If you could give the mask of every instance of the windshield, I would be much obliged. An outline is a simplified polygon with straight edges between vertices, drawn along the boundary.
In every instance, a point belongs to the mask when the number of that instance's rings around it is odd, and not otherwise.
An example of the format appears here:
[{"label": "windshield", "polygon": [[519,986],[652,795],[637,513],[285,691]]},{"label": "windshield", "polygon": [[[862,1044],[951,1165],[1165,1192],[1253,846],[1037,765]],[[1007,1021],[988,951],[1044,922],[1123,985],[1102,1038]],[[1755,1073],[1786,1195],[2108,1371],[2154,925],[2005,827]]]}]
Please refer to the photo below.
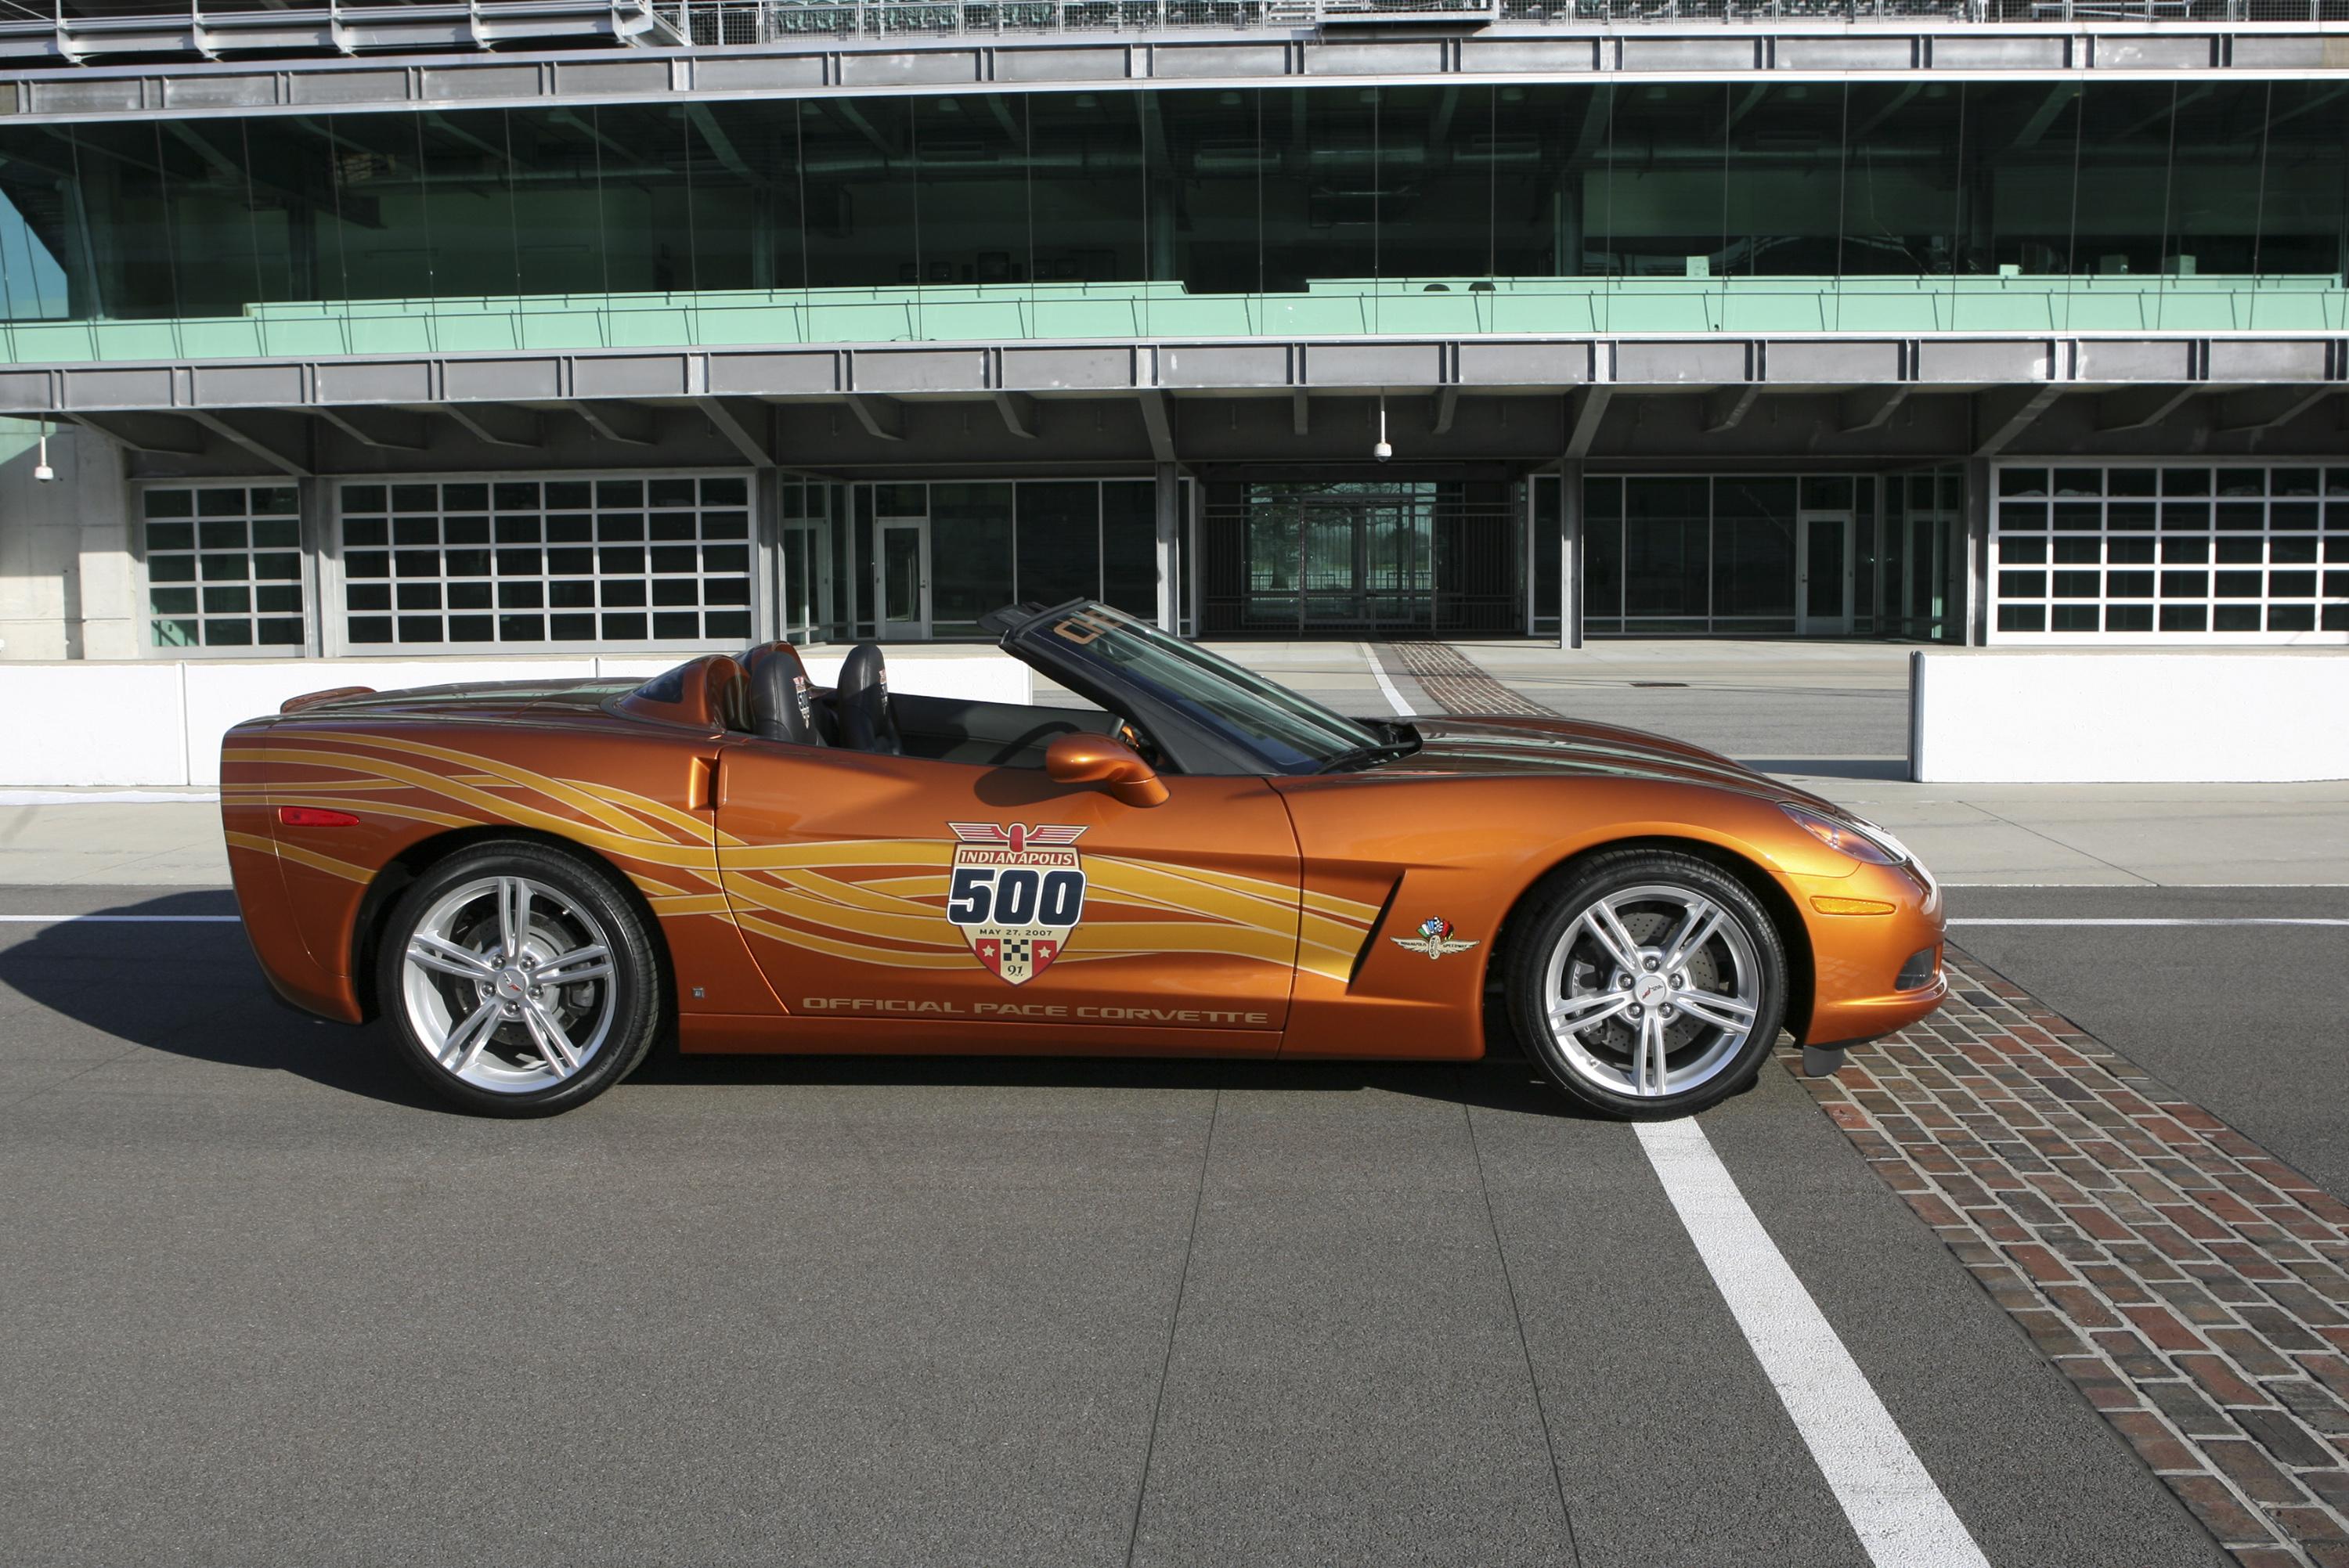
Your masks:
[{"label": "windshield", "polygon": [[1040,619],[1022,628],[1017,636],[1048,642],[1053,662],[1084,667],[1145,686],[1188,717],[1263,760],[1268,772],[1315,772],[1350,754],[1389,744],[1388,738],[1229,661],[1106,606],[1090,603]]}]

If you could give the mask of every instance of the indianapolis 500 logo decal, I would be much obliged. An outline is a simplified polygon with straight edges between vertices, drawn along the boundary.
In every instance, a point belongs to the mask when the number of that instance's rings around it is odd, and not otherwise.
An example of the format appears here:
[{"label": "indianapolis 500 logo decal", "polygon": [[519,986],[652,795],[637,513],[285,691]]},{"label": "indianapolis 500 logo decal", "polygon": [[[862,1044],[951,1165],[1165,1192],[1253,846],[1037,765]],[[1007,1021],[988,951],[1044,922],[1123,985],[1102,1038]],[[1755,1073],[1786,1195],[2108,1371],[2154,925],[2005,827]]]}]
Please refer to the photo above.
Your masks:
[{"label": "indianapolis 500 logo decal", "polygon": [[959,843],[953,857],[947,914],[988,971],[1012,985],[1023,985],[1058,958],[1082,914],[1087,885],[1081,858],[1071,846],[1086,830],[1083,826],[949,822]]}]

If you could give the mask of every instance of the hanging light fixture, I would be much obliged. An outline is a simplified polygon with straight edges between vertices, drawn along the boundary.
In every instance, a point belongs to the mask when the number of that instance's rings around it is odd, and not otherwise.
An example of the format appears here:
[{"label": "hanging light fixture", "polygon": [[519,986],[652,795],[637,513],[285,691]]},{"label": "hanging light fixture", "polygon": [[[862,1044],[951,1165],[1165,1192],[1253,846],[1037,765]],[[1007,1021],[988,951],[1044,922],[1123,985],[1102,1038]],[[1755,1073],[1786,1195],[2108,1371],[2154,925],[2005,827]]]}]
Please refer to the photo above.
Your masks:
[{"label": "hanging light fixture", "polygon": [[1385,463],[1392,458],[1392,449],[1387,438],[1386,407],[1383,387],[1379,393],[1378,421],[1378,438],[1372,449],[1372,456],[1377,462]]},{"label": "hanging light fixture", "polygon": [[35,481],[46,483],[54,481],[57,476],[54,469],[50,464],[47,452],[48,421],[44,418],[38,443],[36,464],[33,471]]}]

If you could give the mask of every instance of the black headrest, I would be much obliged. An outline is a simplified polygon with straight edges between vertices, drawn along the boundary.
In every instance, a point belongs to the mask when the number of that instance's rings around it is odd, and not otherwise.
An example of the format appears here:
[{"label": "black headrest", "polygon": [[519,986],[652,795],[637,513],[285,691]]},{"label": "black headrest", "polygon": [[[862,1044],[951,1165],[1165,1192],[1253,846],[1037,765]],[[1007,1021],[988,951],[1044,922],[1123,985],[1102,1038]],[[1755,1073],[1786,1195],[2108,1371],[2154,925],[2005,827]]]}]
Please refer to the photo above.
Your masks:
[{"label": "black headrest", "polygon": [[889,701],[885,661],[880,646],[870,642],[858,644],[847,655],[837,681],[835,703],[843,747],[885,755],[901,755],[902,748],[895,715]]},{"label": "black headrest", "polygon": [[790,643],[777,642],[750,650],[742,658],[749,673],[750,731],[763,738],[785,743],[823,745],[823,741],[813,717],[810,683],[798,651]]}]

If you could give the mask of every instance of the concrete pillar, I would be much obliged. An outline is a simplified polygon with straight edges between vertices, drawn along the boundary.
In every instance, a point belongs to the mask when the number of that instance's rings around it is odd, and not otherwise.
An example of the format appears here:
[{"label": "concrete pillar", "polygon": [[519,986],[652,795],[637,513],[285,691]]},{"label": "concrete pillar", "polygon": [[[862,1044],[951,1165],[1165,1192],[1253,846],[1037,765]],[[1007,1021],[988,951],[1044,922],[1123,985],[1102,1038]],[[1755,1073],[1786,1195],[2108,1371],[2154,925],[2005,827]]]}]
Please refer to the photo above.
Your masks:
[{"label": "concrete pillar", "polygon": [[1959,598],[1961,638],[1968,646],[1985,645],[1989,625],[1988,559],[1992,472],[1988,459],[1977,458],[1964,463],[1963,540],[1957,552],[1961,571],[1954,573]]},{"label": "concrete pillar", "polygon": [[1569,459],[1561,465],[1558,549],[1560,574],[1560,648],[1580,649],[1584,642],[1584,463]]},{"label": "concrete pillar", "polygon": [[328,551],[336,551],[338,567],[339,530],[335,511],[335,480],[314,476],[296,480],[298,526],[303,549],[304,631],[304,655],[315,658],[326,654],[326,637],[331,632],[339,645],[343,616],[339,595],[339,571],[327,572]]},{"label": "concrete pillar", "polygon": [[1157,583],[1157,624],[1164,630],[1179,634],[1176,584],[1178,532],[1180,519],[1180,483],[1176,464],[1162,463],[1155,466],[1155,528]]},{"label": "concrete pillar", "polygon": [[140,655],[143,627],[121,455],[111,442],[78,428],[51,428],[47,457],[57,477],[47,483],[35,480],[41,428],[37,422],[12,420],[0,425],[0,659],[133,658]]},{"label": "concrete pillar", "polygon": [[1204,584],[1204,484],[1195,480],[1187,488],[1189,501],[1185,519],[1185,540],[1182,556],[1182,569],[1187,583],[1188,624],[1185,634],[1195,637],[1201,635],[1204,621],[1203,588]]},{"label": "concrete pillar", "polygon": [[781,487],[778,469],[763,466],[752,469],[750,486],[753,571],[751,589],[751,645],[755,645],[784,638],[782,606],[790,603],[789,564],[786,552],[781,550]]}]

